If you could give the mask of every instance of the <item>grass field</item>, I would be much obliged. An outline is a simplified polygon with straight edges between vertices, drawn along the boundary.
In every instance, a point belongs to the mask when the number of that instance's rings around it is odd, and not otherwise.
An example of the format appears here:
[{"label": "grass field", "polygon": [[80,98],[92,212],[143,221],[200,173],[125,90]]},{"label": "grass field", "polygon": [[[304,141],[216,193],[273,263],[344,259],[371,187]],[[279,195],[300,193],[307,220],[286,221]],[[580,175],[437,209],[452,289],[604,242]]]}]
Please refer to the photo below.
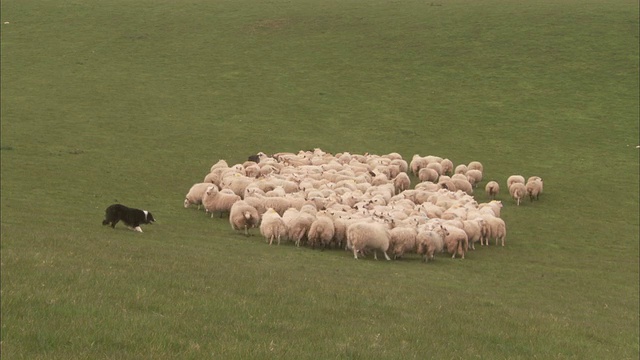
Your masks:
[{"label": "grass field", "polygon": [[[1,197],[1,355],[3,359],[121,359],[332,358],[637,359],[639,351],[639,94],[638,3],[634,1],[574,0],[524,2],[509,0],[467,1],[297,0],[74,1],[8,0],[2,2]],[[258,236],[247,238],[232,231],[228,222],[182,206],[185,193],[220,158],[236,164],[255,152],[295,151],[318,147],[327,151],[382,154],[398,152],[409,160],[413,154],[446,156],[456,164],[479,160],[485,164],[485,179],[497,179],[503,187],[509,174],[540,175],[546,182],[541,201],[517,206],[501,191],[508,231],[506,247],[479,248],[460,261],[441,256],[427,265],[414,256],[402,261],[354,260],[348,252],[266,245]],[[116,201],[153,211],[158,222],[140,234],[119,226],[114,230],[100,225],[105,207]]]}]

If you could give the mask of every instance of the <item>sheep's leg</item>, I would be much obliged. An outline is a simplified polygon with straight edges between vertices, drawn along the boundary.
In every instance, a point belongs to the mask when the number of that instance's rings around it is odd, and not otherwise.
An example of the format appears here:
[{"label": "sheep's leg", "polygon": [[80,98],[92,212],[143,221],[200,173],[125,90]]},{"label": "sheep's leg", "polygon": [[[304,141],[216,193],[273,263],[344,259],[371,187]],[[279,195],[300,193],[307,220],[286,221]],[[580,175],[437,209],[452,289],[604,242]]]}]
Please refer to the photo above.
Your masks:
[{"label": "sheep's leg", "polygon": [[357,260],[358,258],[357,253],[357,249],[354,247],[352,247],[353,252],[354,256],[354,260],[355,259]]},{"label": "sheep's leg", "polygon": [[389,261],[391,260],[387,253],[383,251],[383,253],[385,257],[386,260]]},{"label": "sheep's leg", "polygon": [[374,250],[374,260],[377,260],[377,252],[378,251]]}]

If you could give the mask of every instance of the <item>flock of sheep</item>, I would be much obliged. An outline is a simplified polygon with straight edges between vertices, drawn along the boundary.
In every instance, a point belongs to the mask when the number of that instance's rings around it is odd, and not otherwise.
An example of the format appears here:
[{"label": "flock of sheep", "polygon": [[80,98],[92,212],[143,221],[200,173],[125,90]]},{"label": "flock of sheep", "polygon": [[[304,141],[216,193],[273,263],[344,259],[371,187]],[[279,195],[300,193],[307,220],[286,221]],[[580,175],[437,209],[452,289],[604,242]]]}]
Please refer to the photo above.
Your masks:
[{"label": "flock of sheep", "polygon": [[[221,218],[227,214],[232,228],[250,236],[250,229],[257,228],[269,244],[291,241],[297,246],[344,248],[352,251],[355,259],[372,251],[375,259],[379,250],[387,260],[400,258],[409,253],[417,253],[426,261],[433,260],[436,254],[446,251],[454,258],[459,255],[462,259],[469,249],[475,250],[475,243],[488,246],[491,239],[504,246],[507,226],[500,216],[502,202],[494,199],[501,189],[496,181],[488,181],[484,190],[489,198],[487,202],[478,203],[472,194],[483,178],[483,165],[476,161],[454,167],[452,161],[436,156],[414,155],[409,163],[398,152],[384,155],[340,153],[334,155],[317,149],[295,153],[259,154],[248,157],[248,161],[230,166],[222,159],[213,165],[203,181],[192,186],[185,197],[184,208],[196,205],[212,215],[217,212]],[[509,193],[518,205],[528,195],[532,201],[538,198],[543,189],[543,180],[539,177],[531,177],[526,181],[521,175],[513,175],[506,180]],[[409,173],[413,174],[420,181],[412,189]]]}]

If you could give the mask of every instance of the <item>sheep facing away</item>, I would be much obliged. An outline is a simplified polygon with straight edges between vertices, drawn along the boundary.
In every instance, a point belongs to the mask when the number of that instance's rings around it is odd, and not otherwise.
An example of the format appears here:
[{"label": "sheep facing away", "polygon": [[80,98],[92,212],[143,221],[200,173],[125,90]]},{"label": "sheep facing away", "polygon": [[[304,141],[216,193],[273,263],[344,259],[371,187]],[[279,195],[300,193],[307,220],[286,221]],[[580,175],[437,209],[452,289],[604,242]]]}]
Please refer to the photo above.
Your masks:
[{"label": "sheep facing away", "polygon": [[514,184],[513,182],[509,188],[509,191],[511,196],[516,202],[519,207],[519,205],[521,200],[527,195],[527,191],[526,187],[524,183],[516,182]]},{"label": "sheep facing away", "polygon": [[541,178],[535,177],[534,178],[530,178],[525,185],[527,193],[530,198],[530,201],[533,201],[534,199],[539,200],[539,196],[542,192],[543,188],[543,181]]},{"label": "sheep facing away", "polygon": [[249,237],[249,229],[254,228],[259,226],[260,216],[256,208],[250,205],[244,200],[241,200],[234,203],[231,208],[230,211],[229,219],[232,229],[237,230],[244,230],[245,235]]},{"label": "sheep facing away", "polygon": [[494,181],[490,181],[486,184],[485,189],[485,193],[493,200],[499,192],[500,188],[498,182]]},{"label": "sheep facing away", "polygon": [[286,235],[286,226],[281,216],[272,208],[268,208],[262,216],[261,222],[259,227],[261,235],[264,236],[269,245],[272,245],[273,240],[277,240],[277,244],[280,245],[281,238]]},{"label": "sheep facing away", "polygon": [[374,250],[374,259],[377,259],[377,252],[378,250],[382,251],[386,260],[391,260],[387,253],[390,243],[390,233],[386,225],[376,222],[362,221],[351,224],[347,229],[347,247],[352,249],[354,255],[354,259],[358,259],[358,252],[362,252],[366,249]]},{"label": "sheep facing away", "polygon": [[309,245],[314,249],[316,245],[319,245],[323,251],[328,245],[330,245],[335,233],[335,229],[333,221],[329,215],[325,211],[321,211],[316,214],[316,219],[312,223],[308,231],[307,237]]}]

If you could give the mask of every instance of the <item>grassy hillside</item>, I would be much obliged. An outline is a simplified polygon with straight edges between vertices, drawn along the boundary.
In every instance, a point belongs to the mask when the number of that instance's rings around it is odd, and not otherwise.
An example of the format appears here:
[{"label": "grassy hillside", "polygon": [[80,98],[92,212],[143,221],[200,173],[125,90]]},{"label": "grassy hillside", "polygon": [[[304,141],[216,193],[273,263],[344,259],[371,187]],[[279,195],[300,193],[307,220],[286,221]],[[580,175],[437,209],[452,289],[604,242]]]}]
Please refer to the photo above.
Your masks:
[{"label": "grassy hillside", "polygon": [[[636,359],[639,351],[639,95],[638,2],[601,0],[522,3],[518,1],[294,1],[81,1],[10,0],[2,2],[1,195],[1,355],[6,359],[343,358],[516,358]],[[509,174],[538,175],[546,180],[542,200],[516,207],[503,188],[501,196],[508,231],[506,248],[480,248],[461,261],[439,256],[434,263],[422,264],[415,255],[403,261],[355,261],[348,252],[266,245],[258,235],[247,238],[232,231],[226,219],[211,219],[200,211],[181,207],[185,193],[220,158],[236,164],[255,152],[295,151],[319,147],[326,151],[383,154],[397,151],[410,161],[412,154],[444,156],[458,164],[478,160],[485,164],[485,180],[495,179],[504,187]],[[116,201],[153,211],[158,223],[140,233],[100,226],[105,207]],[[476,191],[479,201],[487,200],[482,190]]]}]

